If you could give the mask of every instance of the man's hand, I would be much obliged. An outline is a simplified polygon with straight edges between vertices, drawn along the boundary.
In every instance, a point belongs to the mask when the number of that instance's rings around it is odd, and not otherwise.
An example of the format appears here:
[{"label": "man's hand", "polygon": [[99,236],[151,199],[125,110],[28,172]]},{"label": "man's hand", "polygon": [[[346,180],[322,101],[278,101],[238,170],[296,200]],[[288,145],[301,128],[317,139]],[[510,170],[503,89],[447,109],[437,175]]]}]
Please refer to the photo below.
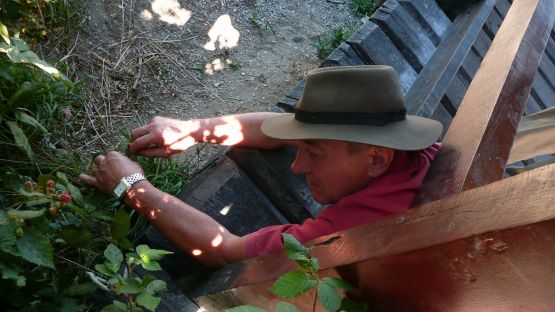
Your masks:
[{"label": "man's hand", "polygon": [[131,160],[118,152],[113,151],[108,153],[104,156],[100,155],[95,158],[92,170],[92,175],[82,174],[78,177],[82,182],[98,189],[105,193],[112,193],[119,181],[123,178],[136,173],[143,173],[143,170],[139,164]]},{"label": "man's hand", "polygon": [[134,129],[131,133],[132,142],[129,146],[130,152],[140,155],[150,157],[168,157],[174,154],[185,150],[199,141],[195,137],[200,127],[200,121],[190,120],[192,121],[182,121],[158,116],[153,118],[151,122],[147,125],[139,128]]}]

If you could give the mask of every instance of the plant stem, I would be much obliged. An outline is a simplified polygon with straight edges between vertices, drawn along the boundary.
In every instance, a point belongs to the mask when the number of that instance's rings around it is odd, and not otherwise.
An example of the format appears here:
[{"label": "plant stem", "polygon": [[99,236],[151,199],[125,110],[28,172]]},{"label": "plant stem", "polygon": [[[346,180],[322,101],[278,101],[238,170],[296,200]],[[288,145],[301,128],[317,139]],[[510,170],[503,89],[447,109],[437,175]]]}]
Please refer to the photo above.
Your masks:
[{"label": "plant stem", "polygon": [[318,293],[316,289],[316,292],[313,304],[313,310],[311,311],[315,312],[316,310],[316,304],[318,296]]}]

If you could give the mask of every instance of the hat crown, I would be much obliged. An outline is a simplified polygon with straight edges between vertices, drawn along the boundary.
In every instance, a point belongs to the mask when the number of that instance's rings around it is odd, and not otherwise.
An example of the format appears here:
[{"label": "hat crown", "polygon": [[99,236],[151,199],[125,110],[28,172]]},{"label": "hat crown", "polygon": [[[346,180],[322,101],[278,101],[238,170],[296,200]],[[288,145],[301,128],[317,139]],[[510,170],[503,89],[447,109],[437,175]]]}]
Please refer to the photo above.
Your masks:
[{"label": "hat crown", "polygon": [[298,104],[298,109],[310,112],[335,112],[380,114],[400,111],[405,109],[404,98],[397,75],[392,67],[384,65],[369,65],[365,66],[348,66],[319,68],[309,72],[303,94]]}]

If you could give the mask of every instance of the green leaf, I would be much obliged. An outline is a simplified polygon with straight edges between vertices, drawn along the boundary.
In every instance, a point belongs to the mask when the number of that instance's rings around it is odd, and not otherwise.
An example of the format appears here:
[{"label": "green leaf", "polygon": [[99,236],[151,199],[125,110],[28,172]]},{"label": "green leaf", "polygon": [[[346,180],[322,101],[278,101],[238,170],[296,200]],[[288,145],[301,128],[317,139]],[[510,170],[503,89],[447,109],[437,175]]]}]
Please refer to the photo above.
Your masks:
[{"label": "green leaf", "polygon": [[4,211],[0,210],[0,250],[7,251],[12,250],[14,245],[16,245],[16,237],[14,233],[14,226],[8,222]]},{"label": "green leaf", "polygon": [[55,269],[53,261],[53,248],[48,237],[44,234],[32,228],[26,228],[22,237],[17,240],[17,247],[23,258],[32,263],[45,266],[52,269]]},{"label": "green leaf", "polygon": [[83,197],[80,191],[77,187],[70,183],[66,186],[71,196],[73,201],[80,206],[83,207],[85,206],[85,201],[84,203]]},{"label": "green leaf", "polygon": [[269,291],[281,297],[288,298],[294,298],[307,291],[314,287],[317,283],[316,279],[312,276],[302,271],[292,271],[294,272],[289,272],[281,276],[272,286]]},{"label": "green leaf", "polygon": [[21,39],[16,37],[12,37],[11,39],[13,44],[20,52],[24,52],[28,50],[29,50],[29,46]]},{"label": "green leaf", "polygon": [[20,111],[17,111],[15,115],[16,115],[16,119],[21,122],[31,126],[43,132],[44,133],[48,133],[48,132],[41,123],[29,115]]},{"label": "green leaf", "polygon": [[50,203],[52,201],[48,198],[39,198],[41,199],[30,200],[25,203],[26,207],[33,207],[42,205]]},{"label": "green leaf", "polygon": [[121,279],[121,284],[116,287],[116,293],[119,294],[123,293],[132,294],[136,294],[141,292],[142,290],[142,285],[141,281],[134,278],[125,278]]},{"label": "green leaf", "polygon": [[284,244],[284,248],[288,255],[289,259],[297,261],[299,260],[304,261],[309,261],[310,257],[308,249],[299,242],[295,237],[291,235],[286,233],[282,233],[282,236]]},{"label": "green leaf", "polygon": [[129,216],[125,209],[121,207],[114,215],[110,226],[111,234],[112,238],[116,241],[120,241],[126,238],[129,232],[130,227],[130,223]]},{"label": "green leaf", "polygon": [[286,302],[281,302],[277,304],[275,312],[299,312],[298,308],[293,304]]},{"label": "green leaf", "polygon": [[160,260],[164,256],[168,254],[172,254],[173,253],[165,250],[151,249],[146,245],[140,245],[136,247],[136,251],[140,259],[142,267],[147,270],[151,271],[162,270],[157,260]]},{"label": "green leaf", "polygon": [[39,90],[38,84],[28,81],[23,83],[19,89],[11,96],[8,102],[8,107],[25,107],[32,99]]},{"label": "green leaf", "polygon": [[137,295],[136,301],[137,303],[138,304],[151,311],[154,311],[160,302],[160,298],[155,297],[151,295],[144,293]]},{"label": "green leaf", "polygon": [[82,247],[86,245],[91,241],[92,237],[92,233],[86,228],[80,227],[73,225],[68,226],[64,226],[61,231],[61,235],[65,242],[70,246],[76,248]]},{"label": "green leaf", "polygon": [[353,312],[366,312],[370,311],[369,306],[365,303],[361,303],[353,301],[347,298],[343,298],[342,303],[341,301],[341,306],[340,310],[342,311]]},{"label": "green leaf", "polygon": [[2,37],[7,44],[11,44],[11,43],[8,30],[6,26],[0,21],[0,36],[2,36]]},{"label": "green leaf", "polygon": [[318,298],[323,307],[329,312],[333,312],[338,311],[341,305],[341,296],[335,287],[325,282],[318,282]]},{"label": "green leaf", "polygon": [[74,285],[68,288],[66,292],[67,296],[81,296],[85,295],[90,294],[97,290],[99,288],[93,283],[88,282],[90,283],[85,283]]},{"label": "green leaf", "polygon": [[0,262],[0,271],[2,274],[2,278],[5,279],[10,279],[15,281],[17,286],[20,287],[24,287],[26,284],[26,280],[25,276],[21,276],[15,268],[8,266]]},{"label": "green leaf", "polygon": [[148,294],[153,295],[159,292],[165,291],[167,288],[166,282],[165,282],[161,280],[154,280],[149,283],[148,284],[145,291]]},{"label": "green leaf", "polygon": [[36,218],[42,216],[44,213],[45,209],[44,208],[42,209],[37,211],[29,210],[10,210],[8,211],[8,215],[12,215],[18,218],[21,218],[26,220]]},{"label": "green leaf", "polygon": [[60,171],[56,172],[57,181],[58,182],[67,188],[67,187],[70,183],[65,173],[64,173]]},{"label": "green leaf", "polygon": [[260,308],[248,305],[243,305],[229,309],[225,309],[224,312],[266,312],[265,310]]},{"label": "green leaf", "polygon": [[112,304],[106,306],[100,311],[103,312],[125,312],[129,311],[127,305],[119,301],[114,300]]},{"label": "green leaf", "polygon": [[114,270],[112,270],[112,267],[105,264],[96,264],[95,267],[96,270],[101,273],[105,275],[110,276],[115,274],[117,269],[119,269],[119,267]]},{"label": "green leaf", "polygon": [[346,281],[342,280],[342,279],[330,277],[327,277],[322,279],[322,282],[324,282],[330,285],[331,286],[348,290],[355,289],[355,287],[351,284]]},{"label": "green leaf", "polygon": [[123,260],[123,255],[117,246],[113,244],[109,244],[104,251],[104,255],[108,261],[112,266],[114,272],[117,272]]},{"label": "green leaf", "polygon": [[14,137],[16,145],[24,150],[29,158],[30,159],[34,162],[35,161],[34,154],[32,150],[29,142],[28,139],[21,128],[14,122],[10,121],[7,121],[6,123],[10,129],[11,132]]}]

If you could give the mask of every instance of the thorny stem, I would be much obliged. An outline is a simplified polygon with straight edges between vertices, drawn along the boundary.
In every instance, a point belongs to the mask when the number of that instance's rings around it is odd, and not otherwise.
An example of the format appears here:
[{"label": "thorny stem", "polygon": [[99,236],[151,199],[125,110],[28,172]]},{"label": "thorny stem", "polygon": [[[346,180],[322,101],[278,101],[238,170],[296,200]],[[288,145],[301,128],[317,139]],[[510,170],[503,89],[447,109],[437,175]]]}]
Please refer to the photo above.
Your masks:
[{"label": "thorny stem", "polygon": [[130,311],[130,312],[134,312],[134,304],[132,298],[129,294],[125,293],[125,296],[127,300]]}]

